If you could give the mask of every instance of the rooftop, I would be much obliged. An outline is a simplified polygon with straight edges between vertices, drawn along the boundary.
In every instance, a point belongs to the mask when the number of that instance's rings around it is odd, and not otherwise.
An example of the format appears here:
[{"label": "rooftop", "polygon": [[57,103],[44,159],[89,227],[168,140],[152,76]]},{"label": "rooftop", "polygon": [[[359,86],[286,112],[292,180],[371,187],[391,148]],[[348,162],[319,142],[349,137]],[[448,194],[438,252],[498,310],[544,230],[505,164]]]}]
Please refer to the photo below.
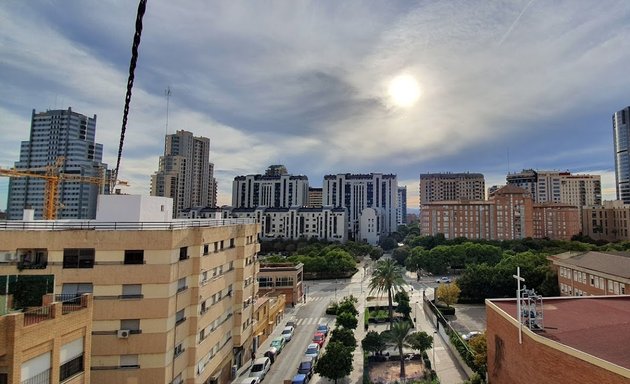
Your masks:
[{"label": "rooftop", "polygon": [[33,231],[91,230],[172,230],[193,228],[210,227],[244,224],[251,224],[255,223],[255,219],[251,218],[234,218],[230,219],[180,219],[164,222],[143,221],[137,222],[127,222],[123,221],[111,222],[105,222],[93,220],[48,220],[24,221],[20,220],[4,221],[0,221],[0,231],[25,231],[23,230]]},{"label": "rooftop", "polygon": [[556,264],[568,265],[587,269],[625,278],[630,279],[630,253],[617,252],[613,253],[609,252],[600,252],[590,251],[588,252],[566,252],[548,257]]},{"label": "rooftop", "polygon": [[[630,370],[630,296],[592,297],[550,298],[544,299],[543,311],[544,315],[544,330],[536,334]],[[488,300],[516,320],[517,308],[517,303],[515,299],[509,300]]]}]

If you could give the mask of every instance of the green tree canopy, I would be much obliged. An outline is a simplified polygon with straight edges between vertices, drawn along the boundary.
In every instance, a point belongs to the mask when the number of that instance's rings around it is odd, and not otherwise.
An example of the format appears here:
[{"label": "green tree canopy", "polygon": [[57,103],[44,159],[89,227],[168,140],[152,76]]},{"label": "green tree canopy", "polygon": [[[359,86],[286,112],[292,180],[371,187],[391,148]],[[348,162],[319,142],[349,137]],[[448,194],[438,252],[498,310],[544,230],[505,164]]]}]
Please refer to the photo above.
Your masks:
[{"label": "green tree canopy", "polygon": [[334,341],[341,342],[345,346],[350,348],[353,350],[355,349],[357,344],[356,339],[354,336],[354,333],[352,329],[344,328],[334,328],[331,333],[331,342]]},{"label": "green tree canopy", "polygon": [[352,330],[357,328],[358,322],[357,317],[351,313],[347,312],[340,312],[338,308],[336,319],[336,325],[341,326],[346,329],[352,329]]},{"label": "green tree canopy", "polygon": [[400,359],[400,376],[401,378],[405,377],[405,361],[403,353],[403,347],[411,347],[409,340],[409,334],[412,328],[411,323],[406,321],[401,321],[392,324],[390,330],[381,334],[384,337],[387,344],[392,345],[398,348]]},{"label": "green tree canopy", "polygon": [[374,354],[379,353],[386,349],[386,344],[384,340],[378,332],[374,331],[369,331],[366,335],[362,342],[362,347],[364,351]]},{"label": "green tree canopy", "polygon": [[315,366],[315,373],[334,381],[336,384],[338,379],[340,379],[349,375],[353,369],[352,358],[352,349],[343,345],[343,343],[331,340],[322,356],[318,360],[317,364]]}]

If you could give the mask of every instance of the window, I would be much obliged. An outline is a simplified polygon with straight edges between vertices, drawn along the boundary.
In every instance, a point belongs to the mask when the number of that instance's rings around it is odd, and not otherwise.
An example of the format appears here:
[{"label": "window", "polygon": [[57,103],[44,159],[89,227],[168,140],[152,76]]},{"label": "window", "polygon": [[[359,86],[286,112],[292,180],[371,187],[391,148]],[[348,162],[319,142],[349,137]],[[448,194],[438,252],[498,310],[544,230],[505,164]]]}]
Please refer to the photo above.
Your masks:
[{"label": "window", "polygon": [[209,253],[209,244],[204,244],[203,249],[203,255],[208,255]]},{"label": "window", "polygon": [[66,301],[80,296],[85,293],[93,293],[93,287],[92,283],[65,283],[62,287],[61,301]]},{"label": "window", "polygon": [[138,363],[138,356],[139,355],[136,354],[132,355],[121,355],[120,358],[120,368],[138,368],[140,367]]},{"label": "window", "polygon": [[137,334],[141,333],[140,324],[140,320],[138,319],[122,319],[124,320],[120,320],[120,329],[123,330],[128,330],[133,334]]},{"label": "window", "polygon": [[59,361],[60,363],[60,383],[80,372],[84,372],[83,356],[84,358],[84,340],[82,337],[70,342],[62,345],[60,349]]},{"label": "window", "polygon": [[279,287],[288,287],[293,286],[293,277],[278,277],[276,280],[276,286]]},{"label": "window", "polygon": [[230,248],[234,248],[235,246],[235,239],[233,238],[231,239],[230,240]]},{"label": "window", "polygon": [[176,325],[178,325],[184,322],[186,319],[184,315],[185,313],[186,312],[182,309],[176,313]]},{"label": "window", "polygon": [[188,247],[182,247],[180,248],[179,257],[179,261],[188,259],[188,255],[187,250]]},{"label": "window", "polygon": [[144,264],[144,250],[125,250],[124,259],[124,264]]},{"label": "window", "polygon": [[185,350],[184,346],[183,348],[183,343],[180,343],[176,345],[174,351],[174,358],[175,358],[182,354]]},{"label": "window", "polygon": [[273,287],[273,278],[271,277],[258,277],[259,287],[262,288],[269,287]]},{"label": "window", "polygon": [[122,294],[121,298],[126,299],[139,299],[143,298],[142,291],[142,285],[140,284],[124,284],[122,288]]},{"label": "window", "polygon": [[63,268],[93,268],[95,256],[95,250],[92,248],[87,248],[83,249],[64,249],[63,262]]},{"label": "window", "polygon": [[179,279],[177,285],[177,291],[178,293],[183,291],[187,289],[188,288],[186,285],[186,277]]}]

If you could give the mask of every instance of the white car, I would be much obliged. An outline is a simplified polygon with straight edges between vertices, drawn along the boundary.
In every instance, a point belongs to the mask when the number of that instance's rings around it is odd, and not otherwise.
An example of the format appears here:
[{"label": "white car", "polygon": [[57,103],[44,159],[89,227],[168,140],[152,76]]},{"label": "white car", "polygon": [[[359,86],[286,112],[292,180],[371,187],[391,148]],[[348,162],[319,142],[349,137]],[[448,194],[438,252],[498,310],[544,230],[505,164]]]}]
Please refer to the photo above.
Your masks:
[{"label": "white car", "polygon": [[462,339],[466,341],[468,341],[474,337],[478,335],[482,334],[482,332],[476,331],[471,331],[471,332],[464,334],[462,334]]},{"label": "white car", "polygon": [[314,361],[317,361],[319,356],[320,350],[320,346],[316,343],[312,343],[307,346],[307,348],[305,352],[305,356],[313,358]]},{"label": "white car", "polygon": [[248,377],[244,378],[240,381],[239,380],[238,384],[260,384],[260,379],[257,377]]},{"label": "white car", "polygon": [[283,338],[284,337],[286,342],[287,342],[291,341],[294,331],[294,327],[292,326],[287,326],[283,329],[282,334]]},{"label": "white car", "polygon": [[438,283],[451,283],[451,279],[447,277],[442,277],[438,279],[437,278],[435,282]]},{"label": "white car", "polygon": [[255,377],[260,379],[258,380],[263,380],[265,376],[268,372],[270,368],[271,364],[271,360],[267,357],[262,357],[255,360],[250,371],[249,377]]}]

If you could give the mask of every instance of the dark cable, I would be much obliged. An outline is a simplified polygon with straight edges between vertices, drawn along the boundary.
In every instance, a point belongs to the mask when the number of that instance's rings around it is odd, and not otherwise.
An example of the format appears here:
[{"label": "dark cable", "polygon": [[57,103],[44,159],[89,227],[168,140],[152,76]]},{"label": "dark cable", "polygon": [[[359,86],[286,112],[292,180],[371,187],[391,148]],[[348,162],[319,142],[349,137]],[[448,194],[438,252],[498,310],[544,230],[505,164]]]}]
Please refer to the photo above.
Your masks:
[{"label": "dark cable", "polygon": [[110,193],[112,193],[115,187],[118,177],[126,128],[134,80],[134,76],[138,55],[138,48],[140,44],[143,25],[142,21],[146,8],[146,4],[147,0],[140,0],[137,13],[135,32],[132,47],[132,55],[129,68],[129,74],[127,86],[121,132],[116,167],[114,172],[110,181],[111,184]]}]

